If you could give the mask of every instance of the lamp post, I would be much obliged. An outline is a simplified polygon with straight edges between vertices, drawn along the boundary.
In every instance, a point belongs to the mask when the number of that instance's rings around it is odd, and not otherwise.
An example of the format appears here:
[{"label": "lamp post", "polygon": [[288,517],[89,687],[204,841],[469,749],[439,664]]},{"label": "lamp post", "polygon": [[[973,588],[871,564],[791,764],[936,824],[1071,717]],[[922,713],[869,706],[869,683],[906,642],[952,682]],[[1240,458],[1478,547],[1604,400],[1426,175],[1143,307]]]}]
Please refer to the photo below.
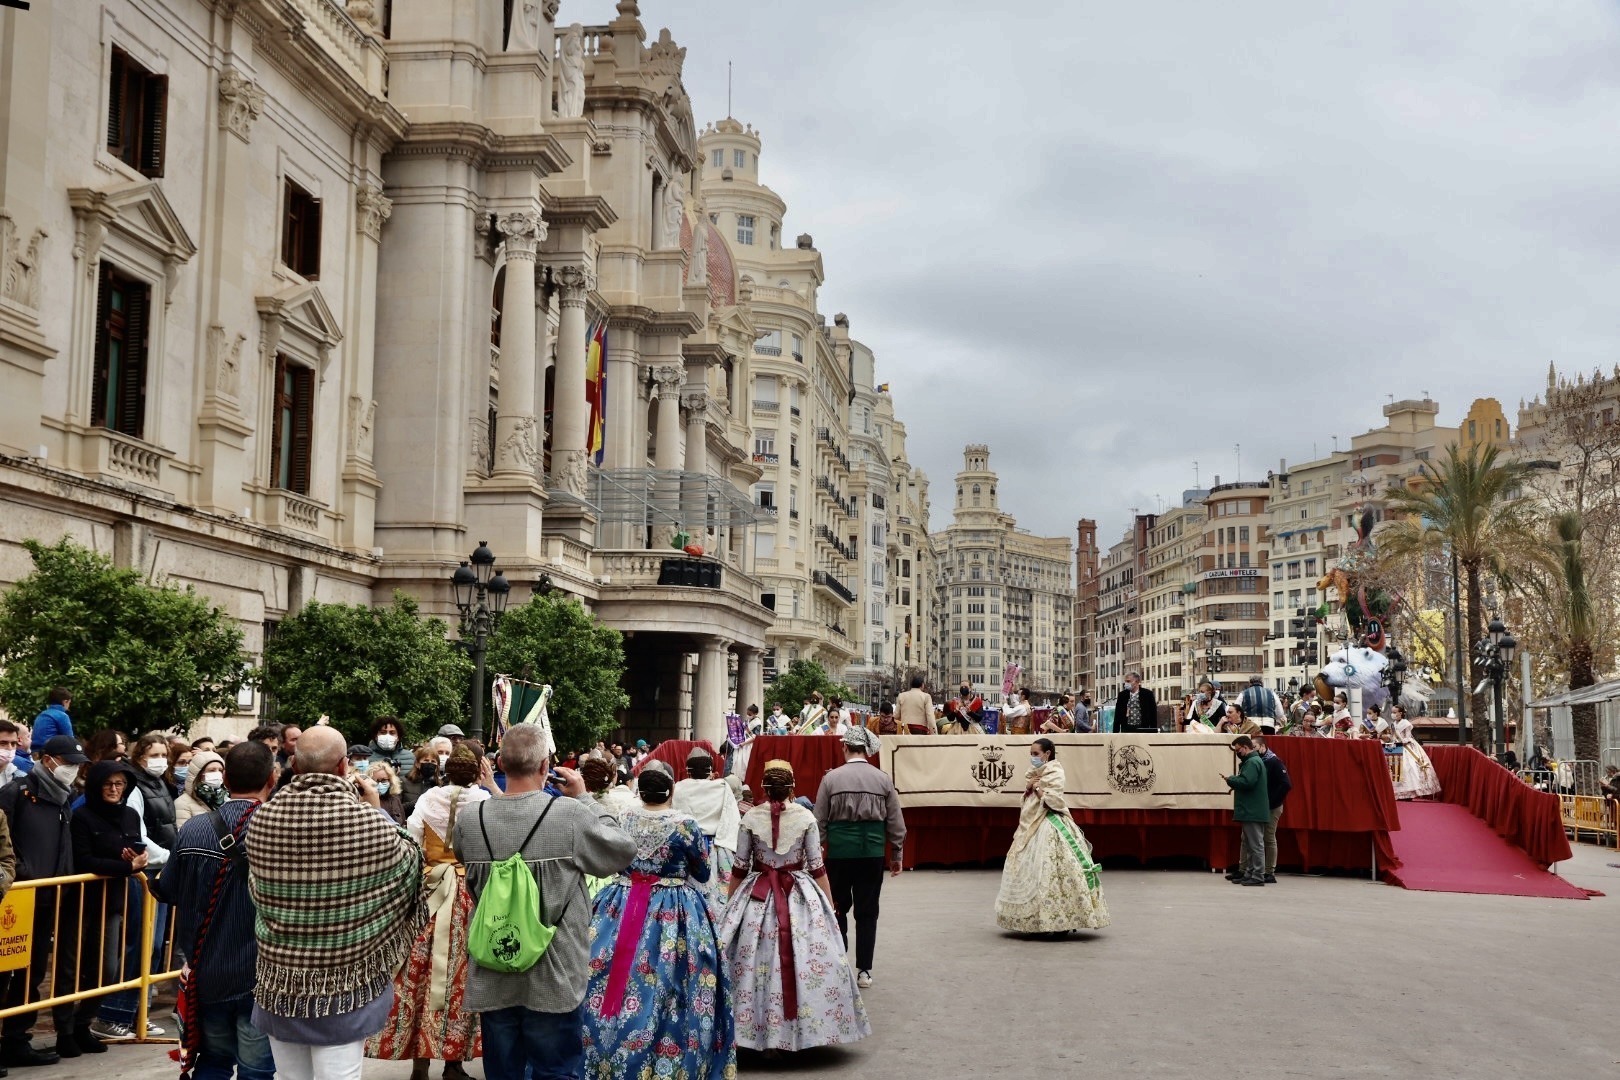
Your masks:
[{"label": "lamp post", "polygon": [[1478,653],[1476,662],[1492,681],[1495,708],[1494,739],[1493,751],[1499,759],[1505,751],[1504,681],[1516,657],[1517,642],[1499,617],[1493,617],[1488,626],[1488,638],[1480,640],[1477,647]]},{"label": "lamp post", "polygon": [[1404,656],[1395,644],[1390,644],[1386,650],[1387,667],[1385,673],[1385,684],[1390,694],[1392,705],[1399,704],[1403,688],[1404,678],[1408,665]]},{"label": "lamp post", "polygon": [[505,610],[511,586],[502,572],[494,569],[495,555],[483,540],[467,561],[462,561],[450,578],[454,596],[460,614],[460,632],[464,643],[471,637],[471,651],[475,666],[470,739],[481,743],[483,736],[483,696],[487,640]]}]

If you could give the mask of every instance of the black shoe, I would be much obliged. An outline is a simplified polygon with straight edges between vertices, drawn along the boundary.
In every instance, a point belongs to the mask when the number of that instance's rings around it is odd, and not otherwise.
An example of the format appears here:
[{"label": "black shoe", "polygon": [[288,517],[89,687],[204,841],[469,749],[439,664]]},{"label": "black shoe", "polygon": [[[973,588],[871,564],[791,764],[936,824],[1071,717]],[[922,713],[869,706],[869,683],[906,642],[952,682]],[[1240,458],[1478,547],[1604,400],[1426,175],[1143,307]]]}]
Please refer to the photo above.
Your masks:
[{"label": "black shoe", "polygon": [[1236,882],[1242,880],[1242,875],[1237,873],[1228,873],[1224,875],[1227,881]]},{"label": "black shoe", "polygon": [[73,1034],[73,1041],[83,1053],[98,1054],[107,1052],[106,1044],[92,1033],[87,1026],[80,1028],[76,1028]]},{"label": "black shoe", "polygon": [[1265,884],[1273,884],[1277,883],[1277,877],[1273,874],[1266,874],[1263,879]]},{"label": "black shoe", "polygon": [[1262,878],[1247,878],[1238,883],[1243,886],[1248,887],[1262,887],[1266,884]]},{"label": "black shoe", "polygon": [[36,1049],[27,1043],[15,1048],[7,1048],[0,1052],[0,1065],[10,1068],[47,1066],[57,1064],[60,1056],[55,1052]]},{"label": "black shoe", "polygon": [[79,1044],[70,1036],[59,1035],[55,1050],[58,1057],[63,1060],[77,1058],[81,1056],[83,1052]]}]

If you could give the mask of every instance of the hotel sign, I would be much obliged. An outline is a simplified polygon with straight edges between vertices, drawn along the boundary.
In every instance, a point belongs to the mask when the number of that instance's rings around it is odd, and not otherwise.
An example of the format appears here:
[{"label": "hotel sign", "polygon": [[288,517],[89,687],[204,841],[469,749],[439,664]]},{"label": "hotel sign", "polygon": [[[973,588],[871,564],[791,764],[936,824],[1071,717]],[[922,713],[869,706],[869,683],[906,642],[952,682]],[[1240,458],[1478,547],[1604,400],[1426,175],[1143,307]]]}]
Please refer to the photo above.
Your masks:
[{"label": "hotel sign", "polygon": [[1206,581],[1229,578],[1258,578],[1263,571],[1258,568],[1242,568],[1238,569],[1221,569],[1208,571],[1203,574],[1202,579]]}]

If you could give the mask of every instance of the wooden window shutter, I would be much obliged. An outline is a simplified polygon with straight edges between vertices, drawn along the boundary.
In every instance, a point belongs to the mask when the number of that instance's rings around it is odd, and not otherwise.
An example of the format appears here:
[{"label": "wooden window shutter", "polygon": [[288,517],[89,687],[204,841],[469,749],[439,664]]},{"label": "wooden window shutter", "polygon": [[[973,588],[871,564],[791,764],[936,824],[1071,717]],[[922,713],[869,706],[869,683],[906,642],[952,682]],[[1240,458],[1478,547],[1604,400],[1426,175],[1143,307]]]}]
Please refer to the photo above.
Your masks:
[{"label": "wooden window shutter", "polygon": [[122,51],[113,49],[111,59],[109,82],[109,104],[107,126],[107,148],[114,156],[122,156],[124,141],[124,125],[126,58]]},{"label": "wooden window shutter", "polygon": [[310,489],[311,459],[315,372],[308,367],[297,366],[293,369],[293,417],[291,477],[290,489],[300,494],[309,495]]},{"label": "wooden window shutter", "polygon": [[282,487],[282,466],[283,420],[285,400],[284,393],[288,366],[285,357],[278,355],[275,363],[271,396],[272,414],[270,469],[270,487]]},{"label": "wooden window shutter", "polygon": [[168,78],[160,75],[146,75],[142,102],[141,160],[139,168],[143,175],[155,178],[164,176],[164,156]]},{"label": "wooden window shutter", "polygon": [[110,341],[109,320],[113,284],[111,269],[104,264],[100,267],[96,324],[96,337],[91,409],[91,425],[96,426],[106,426],[108,422],[106,405],[110,362]]},{"label": "wooden window shutter", "polygon": [[126,283],[124,288],[126,300],[125,362],[120,372],[120,383],[117,393],[118,415],[114,426],[118,431],[135,438],[144,438],[145,395],[148,370],[148,345],[150,290],[148,286]]},{"label": "wooden window shutter", "polygon": [[304,233],[303,237],[302,258],[304,265],[299,272],[308,280],[318,280],[320,271],[322,210],[321,200],[305,194],[305,211],[302,222]]}]

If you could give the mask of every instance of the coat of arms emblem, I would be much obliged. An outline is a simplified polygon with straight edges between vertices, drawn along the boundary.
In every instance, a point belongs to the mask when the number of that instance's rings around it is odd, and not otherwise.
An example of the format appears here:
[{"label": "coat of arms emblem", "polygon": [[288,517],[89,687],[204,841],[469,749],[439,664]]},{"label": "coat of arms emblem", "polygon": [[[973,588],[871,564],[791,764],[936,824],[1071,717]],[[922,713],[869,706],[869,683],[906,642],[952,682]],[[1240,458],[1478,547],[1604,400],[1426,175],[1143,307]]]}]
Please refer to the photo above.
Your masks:
[{"label": "coat of arms emblem", "polygon": [[999,792],[1014,778],[1015,768],[1011,762],[1004,760],[1004,748],[996,745],[980,746],[981,759],[970,766],[970,774],[978,786],[985,792]]},{"label": "coat of arms emblem", "polygon": [[1134,743],[1112,744],[1108,747],[1108,784],[1116,791],[1126,794],[1144,794],[1152,791],[1155,781],[1155,771],[1152,756],[1147,747]]}]

